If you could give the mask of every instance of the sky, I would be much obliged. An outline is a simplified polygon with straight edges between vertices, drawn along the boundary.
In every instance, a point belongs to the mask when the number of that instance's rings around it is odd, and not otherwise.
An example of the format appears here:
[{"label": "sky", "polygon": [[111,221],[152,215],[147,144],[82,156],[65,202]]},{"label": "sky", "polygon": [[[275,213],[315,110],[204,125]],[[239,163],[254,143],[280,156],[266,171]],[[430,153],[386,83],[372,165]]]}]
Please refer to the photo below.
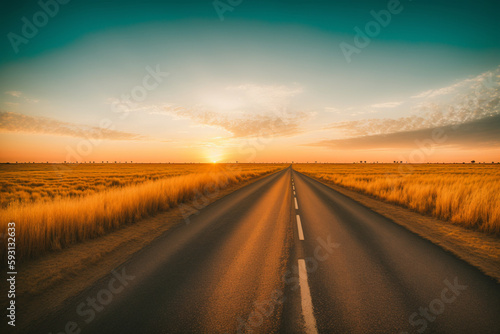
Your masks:
[{"label": "sky", "polygon": [[432,1],[414,0],[366,1],[272,0],[155,1],[39,0],[4,3],[0,16],[0,162],[127,161],[144,162],[315,162],[393,161],[424,162],[500,161],[500,3],[496,1]]}]

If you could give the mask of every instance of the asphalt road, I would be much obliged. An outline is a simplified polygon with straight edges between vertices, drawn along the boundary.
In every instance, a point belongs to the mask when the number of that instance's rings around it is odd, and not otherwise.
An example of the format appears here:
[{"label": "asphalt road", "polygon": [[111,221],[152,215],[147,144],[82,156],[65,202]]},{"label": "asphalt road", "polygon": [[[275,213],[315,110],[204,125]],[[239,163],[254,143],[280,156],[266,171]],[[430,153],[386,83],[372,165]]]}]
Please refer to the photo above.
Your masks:
[{"label": "asphalt road", "polygon": [[30,332],[43,333],[262,333],[282,332],[291,333],[500,333],[500,285],[471,266],[371,210],[304,175],[287,168],[241,189],[211,204],[189,219],[189,224],[177,225],[84,292],[66,302],[64,310],[32,326]]}]

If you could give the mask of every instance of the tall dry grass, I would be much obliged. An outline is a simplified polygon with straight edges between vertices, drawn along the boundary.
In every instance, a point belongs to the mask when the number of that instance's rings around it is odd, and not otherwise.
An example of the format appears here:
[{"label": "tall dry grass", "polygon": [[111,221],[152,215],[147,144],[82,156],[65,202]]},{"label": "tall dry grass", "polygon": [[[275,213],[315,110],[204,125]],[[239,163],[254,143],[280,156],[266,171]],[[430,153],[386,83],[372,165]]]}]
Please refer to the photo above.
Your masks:
[{"label": "tall dry grass", "polygon": [[[6,233],[7,222],[12,221],[16,222],[16,239],[17,259],[24,259],[36,256],[47,251],[60,249],[74,243],[88,239],[97,237],[126,224],[131,223],[150,215],[176,206],[180,203],[190,201],[201,195],[225,188],[230,185],[278,170],[279,166],[261,165],[249,165],[242,168],[232,169],[217,167],[211,171],[171,177],[154,181],[149,181],[118,188],[113,188],[87,196],[72,198],[68,197],[53,201],[12,203],[6,208],[0,209],[0,219],[3,223],[0,228],[0,233]],[[6,253],[0,253],[2,260]],[[5,252],[6,247],[2,247],[1,252]]]},{"label": "tall dry grass", "polygon": [[211,164],[0,164],[0,208],[4,208],[14,202],[22,203],[58,200],[67,197],[81,197],[90,195],[113,188],[121,187],[169,177],[209,171],[218,167]]},{"label": "tall dry grass", "polygon": [[500,166],[491,164],[480,164],[476,165],[466,164],[433,164],[411,165],[385,164],[299,164],[292,167],[298,171],[316,178],[371,195],[383,200],[406,207],[415,211],[470,228],[492,234],[500,235]]}]

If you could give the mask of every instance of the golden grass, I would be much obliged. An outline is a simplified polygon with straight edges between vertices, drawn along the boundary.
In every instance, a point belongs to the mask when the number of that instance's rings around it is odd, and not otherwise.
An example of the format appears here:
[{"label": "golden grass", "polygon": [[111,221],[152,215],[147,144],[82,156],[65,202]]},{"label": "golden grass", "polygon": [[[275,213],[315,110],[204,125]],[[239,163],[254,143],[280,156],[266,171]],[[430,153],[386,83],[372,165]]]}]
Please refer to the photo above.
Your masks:
[{"label": "golden grass", "polygon": [[[16,222],[16,237],[17,259],[30,258],[50,250],[56,250],[77,242],[102,235],[125,224],[131,223],[150,215],[176,206],[180,203],[186,202],[224,188],[232,184],[279,170],[285,166],[256,164],[224,165],[163,165],[154,165],[157,175],[166,175],[185,174],[154,180],[138,182],[130,181],[127,185],[119,187],[109,187],[101,191],[77,197],[65,196],[55,200],[39,199],[38,201],[12,202],[5,208],[0,209],[0,218],[2,222],[0,233],[6,233],[7,222],[12,221]],[[45,178],[54,171],[45,170],[43,174],[38,170],[31,175],[32,183],[37,183],[41,177]],[[125,174],[134,169],[134,173],[140,173],[142,165],[128,165],[124,170]],[[93,171],[99,180],[105,179],[102,175],[111,172],[103,170],[99,173]],[[120,179],[119,166],[115,166],[112,172]],[[84,167],[90,173],[93,167],[89,165]],[[6,254],[0,253],[0,258],[4,258]],[[189,174],[183,173],[183,168],[187,170]],[[92,182],[91,178],[87,177],[87,181]],[[29,174],[23,176],[29,179]],[[0,252],[5,252],[5,246]]]},{"label": "golden grass", "polygon": [[188,174],[207,170],[210,166],[206,164],[0,164],[0,195],[0,207],[4,208],[15,201],[21,203],[58,200],[67,197],[82,197],[106,190],[163,178]]},{"label": "golden grass", "polygon": [[401,164],[297,164],[292,167],[298,171],[318,179],[332,182],[338,185],[365,193],[386,201],[403,206],[423,214],[432,216],[459,225],[500,236],[500,166],[492,164],[415,164],[411,165]]}]

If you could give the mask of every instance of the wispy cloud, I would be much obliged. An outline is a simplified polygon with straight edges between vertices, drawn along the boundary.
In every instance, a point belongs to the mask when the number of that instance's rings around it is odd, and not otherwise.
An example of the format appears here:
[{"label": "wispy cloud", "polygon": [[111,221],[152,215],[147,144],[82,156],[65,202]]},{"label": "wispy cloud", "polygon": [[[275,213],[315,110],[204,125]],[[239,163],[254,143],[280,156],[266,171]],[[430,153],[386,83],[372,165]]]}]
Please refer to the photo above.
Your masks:
[{"label": "wispy cloud", "polygon": [[15,91],[11,90],[13,91],[8,91],[4,92],[4,94],[17,98],[19,98],[25,101],[32,103],[36,103],[40,102],[40,100],[35,98],[26,97],[21,91]]},{"label": "wispy cloud", "polygon": [[[415,147],[416,141],[432,138],[433,131],[439,130],[446,134],[447,139],[445,145],[459,145],[466,147],[496,145],[500,144],[500,88],[500,66],[494,70],[441,89],[426,91],[414,97],[424,99],[414,107],[412,115],[393,119],[369,119],[332,123],[324,129],[332,129],[339,130],[348,138],[329,140],[323,140],[308,145],[312,146],[321,146],[333,148],[355,149],[388,148]],[[453,93],[453,98],[446,100],[435,99],[435,97]]]},{"label": "wispy cloud", "polygon": [[341,113],[341,110],[339,108],[331,107],[324,107],[324,109],[327,113],[328,112],[339,114]]},{"label": "wispy cloud", "polygon": [[[465,90],[461,90],[460,94],[455,95],[453,99],[449,102],[440,102],[431,100],[427,100],[420,103],[413,109],[413,115],[402,117],[395,119],[366,119],[362,120],[339,122],[330,125],[326,128],[342,130],[346,135],[353,136],[365,136],[381,134],[386,134],[404,131],[411,131],[449,125],[454,125],[468,122],[491,116],[500,114],[500,87],[499,78],[496,72],[500,72],[500,68],[495,71],[485,73],[472,79],[468,79],[455,85],[457,87],[469,87]],[[450,91],[449,87],[439,91]],[[472,81],[476,84],[469,85]]]},{"label": "wispy cloud", "polygon": [[429,90],[425,91],[416,95],[410,97],[413,98],[424,98],[429,96],[433,91],[434,90]]},{"label": "wispy cloud", "polygon": [[468,91],[476,89],[481,86],[485,86],[487,88],[494,88],[498,86],[498,81],[500,73],[500,66],[494,70],[485,72],[472,78],[465,79],[448,86],[437,89],[425,91],[411,97],[411,98],[418,99],[431,98],[448,95],[454,94],[463,94],[464,91]]},{"label": "wispy cloud", "polygon": [[370,106],[373,108],[394,108],[399,106],[404,102],[387,102],[385,103],[374,104]]},{"label": "wispy cloud", "polygon": [[54,119],[43,117],[35,117],[12,112],[4,112],[3,110],[0,114],[0,131],[5,132],[15,132],[37,134],[57,135],[74,137],[92,139],[115,140],[142,140],[146,137],[136,134],[97,127],[65,122]]},{"label": "wispy cloud", "polygon": [[[208,126],[220,128],[231,134],[233,138],[268,136],[290,136],[303,133],[301,124],[315,116],[315,112],[297,111],[290,111],[289,106],[291,98],[303,92],[303,88],[297,84],[288,86],[282,85],[267,85],[244,84],[225,87],[224,93],[233,96],[237,95],[243,102],[229,112],[219,110],[217,107],[201,103],[193,106],[186,106],[174,104],[152,105],[135,104],[128,112],[139,112],[160,115],[167,115],[175,119],[187,119],[199,126]],[[117,99],[110,98],[106,101],[111,104],[119,103]]]},{"label": "wispy cloud", "polygon": [[385,109],[390,109],[395,108],[403,104],[405,102],[399,101],[395,102],[388,102],[362,106],[356,107],[350,107],[341,109],[333,107],[324,107],[324,111],[330,113],[340,114],[352,116],[356,116],[372,114],[379,113]]},{"label": "wispy cloud", "polygon": [[285,110],[258,114],[247,113],[236,117],[221,113],[214,112],[201,107],[187,108],[176,106],[164,106],[162,111],[151,112],[158,114],[164,114],[193,121],[200,125],[204,125],[218,127],[227,131],[232,134],[234,138],[243,137],[252,137],[264,135],[283,136],[289,136],[301,133],[301,124],[311,118],[314,114],[307,112],[289,112]]},{"label": "wispy cloud", "polygon": [[22,93],[23,92],[17,91],[6,91],[5,94],[15,97],[21,97]]},{"label": "wispy cloud", "polygon": [[315,146],[346,150],[385,149],[414,148],[420,145],[428,145],[429,140],[439,133],[443,142],[431,142],[432,145],[454,146],[468,149],[492,147],[499,147],[500,143],[500,115],[496,115],[460,124],[422,129],[418,130],[363,136],[345,139],[325,140],[305,145],[306,146]]}]

